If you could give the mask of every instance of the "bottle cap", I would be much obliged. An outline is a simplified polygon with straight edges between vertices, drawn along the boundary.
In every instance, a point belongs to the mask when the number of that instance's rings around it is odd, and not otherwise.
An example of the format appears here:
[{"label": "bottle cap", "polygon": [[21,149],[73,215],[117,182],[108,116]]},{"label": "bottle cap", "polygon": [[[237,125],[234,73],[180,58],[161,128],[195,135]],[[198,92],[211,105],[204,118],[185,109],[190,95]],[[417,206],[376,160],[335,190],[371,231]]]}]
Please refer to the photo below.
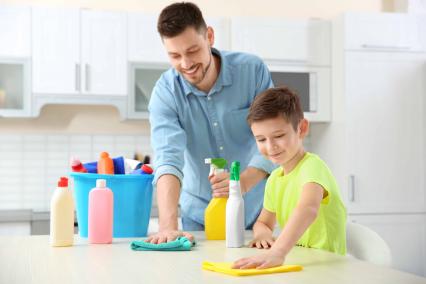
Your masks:
[{"label": "bottle cap", "polygon": [[104,179],[97,179],[96,182],[96,187],[99,188],[105,188],[106,186],[106,180]]},{"label": "bottle cap", "polygon": [[74,157],[71,157],[70,162],[70,163],[72,170],[76,171],[80,169],[82,166],[83,168],[83,166],[80,160]]},{"label": "bottle cap", "polygon": [[57,184],[58,187],[68,187],[68,178],[66,177],[60,177],[60,179]]},{"label": "bottle cap", "polygon": [[101,152],[100,157],[103,158],[108,158],[109,157],[109,153],[107,152]]},{"label": "bottle cap", "polygon": [[141,170],[147,174],[151,174],[153,173],[153,169],[149,166],[145,164],[143,166],[142,164]]}]

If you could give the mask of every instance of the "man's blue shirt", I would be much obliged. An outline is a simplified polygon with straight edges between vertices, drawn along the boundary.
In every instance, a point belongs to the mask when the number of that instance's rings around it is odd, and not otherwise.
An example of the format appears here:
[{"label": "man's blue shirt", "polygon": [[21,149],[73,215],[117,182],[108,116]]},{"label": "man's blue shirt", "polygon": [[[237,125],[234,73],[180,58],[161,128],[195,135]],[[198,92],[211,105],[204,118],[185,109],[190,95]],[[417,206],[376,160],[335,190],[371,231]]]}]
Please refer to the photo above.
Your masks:
[{"label": "man's blue shirt", "polygon": [[[257,168],[269,173],[275,168],[273,164],[261,156],[257,150],[255,141],[251,131],[246,121],[248,110],[256,95],[273,86],[270,74],[266,66],[258,57],[243,53],[219,51],[212,48],[212,52],[221,57],[221,66],[218,78],[209,93],[202,92],[183,78],[173,67],[164,73],[157,82],[153,90],[149,105],[151,129],[151,144],[154,150],[155,184],[160,176],[166,174],[173,174],[180,180],[182,187],[180,198],[181,212],[182,216],[204,225],[204,211],[212,196],[211,184],[208,180],[209,166],[204,163],[205,158],[225,158],[229,164],[233,161],[240,161],[242,172],[248,165]],[[246,225],[252,224],[258,215],[262,206],[265,181],[264,180],[244,196]]]}]

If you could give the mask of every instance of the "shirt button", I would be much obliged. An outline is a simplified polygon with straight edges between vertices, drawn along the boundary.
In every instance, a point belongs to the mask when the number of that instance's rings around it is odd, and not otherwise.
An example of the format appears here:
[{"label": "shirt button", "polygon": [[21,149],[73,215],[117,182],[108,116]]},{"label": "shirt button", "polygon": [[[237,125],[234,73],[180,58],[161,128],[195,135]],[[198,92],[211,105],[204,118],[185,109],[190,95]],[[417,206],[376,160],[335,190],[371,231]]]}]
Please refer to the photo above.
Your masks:
[{"label": "shirt button", "polygon": [[208,98],[206,99],[211,100],[211,97],[209,96],[206,97]]},{"label": "shirt button", "polygon": [[216,127],[218,124],[219,123],[215,122],[212,124]]},{"label": "shirt button", "polygon": [[223,147],[221,146],[218,148],[221,150],[223,150]]}]

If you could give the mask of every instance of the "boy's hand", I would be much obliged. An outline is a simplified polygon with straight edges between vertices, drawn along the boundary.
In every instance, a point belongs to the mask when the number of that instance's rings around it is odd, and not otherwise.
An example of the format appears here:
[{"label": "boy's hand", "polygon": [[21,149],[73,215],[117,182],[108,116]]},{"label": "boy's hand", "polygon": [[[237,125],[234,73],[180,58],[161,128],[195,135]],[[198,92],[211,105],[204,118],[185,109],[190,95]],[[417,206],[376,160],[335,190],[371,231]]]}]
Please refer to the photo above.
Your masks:
[{"label": "boy's hand", "polygon": [[212,188],[212,196],[216,198],[227,197],[228,197],[229,193],[229,178],[230,176],[228,172],[222,172],[217,174],[209,176],[209,180],[211,184]]},{"label": "boy's hand", "polygon": [[271,236],[255,236],[253,240],[249,242],[248,246],[251,248],[266,249],[267,249],[271,248],[275,241],[275,238]]},{"label": "boy's hand", "polygon": [[283,264],[285,259],[284,255],[280,253],[273,250],[268,251],[268,252],[258,255],[246,258],[243,258],[238,260],[233,263],[232,268],[237,269],[248,269],[253,268],[262,269],[279,266]]}]

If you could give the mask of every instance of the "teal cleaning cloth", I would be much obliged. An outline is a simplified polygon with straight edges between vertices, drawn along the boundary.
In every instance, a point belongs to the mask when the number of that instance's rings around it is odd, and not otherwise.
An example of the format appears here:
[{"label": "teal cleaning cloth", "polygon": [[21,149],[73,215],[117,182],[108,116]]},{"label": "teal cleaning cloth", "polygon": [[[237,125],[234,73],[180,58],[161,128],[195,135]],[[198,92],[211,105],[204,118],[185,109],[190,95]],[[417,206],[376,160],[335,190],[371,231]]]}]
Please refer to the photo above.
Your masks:
[{"label": "teal cleaning cloth", "polygon": [[195,245],[195,241],[191,242],[190,240],[185,237],[179,237],[175,240],[170,242],[157,244],[148,243],[143,240],[139,241],[133,241],[131,244],[131,248],[132,250],[141,251],[189,251]]}]

